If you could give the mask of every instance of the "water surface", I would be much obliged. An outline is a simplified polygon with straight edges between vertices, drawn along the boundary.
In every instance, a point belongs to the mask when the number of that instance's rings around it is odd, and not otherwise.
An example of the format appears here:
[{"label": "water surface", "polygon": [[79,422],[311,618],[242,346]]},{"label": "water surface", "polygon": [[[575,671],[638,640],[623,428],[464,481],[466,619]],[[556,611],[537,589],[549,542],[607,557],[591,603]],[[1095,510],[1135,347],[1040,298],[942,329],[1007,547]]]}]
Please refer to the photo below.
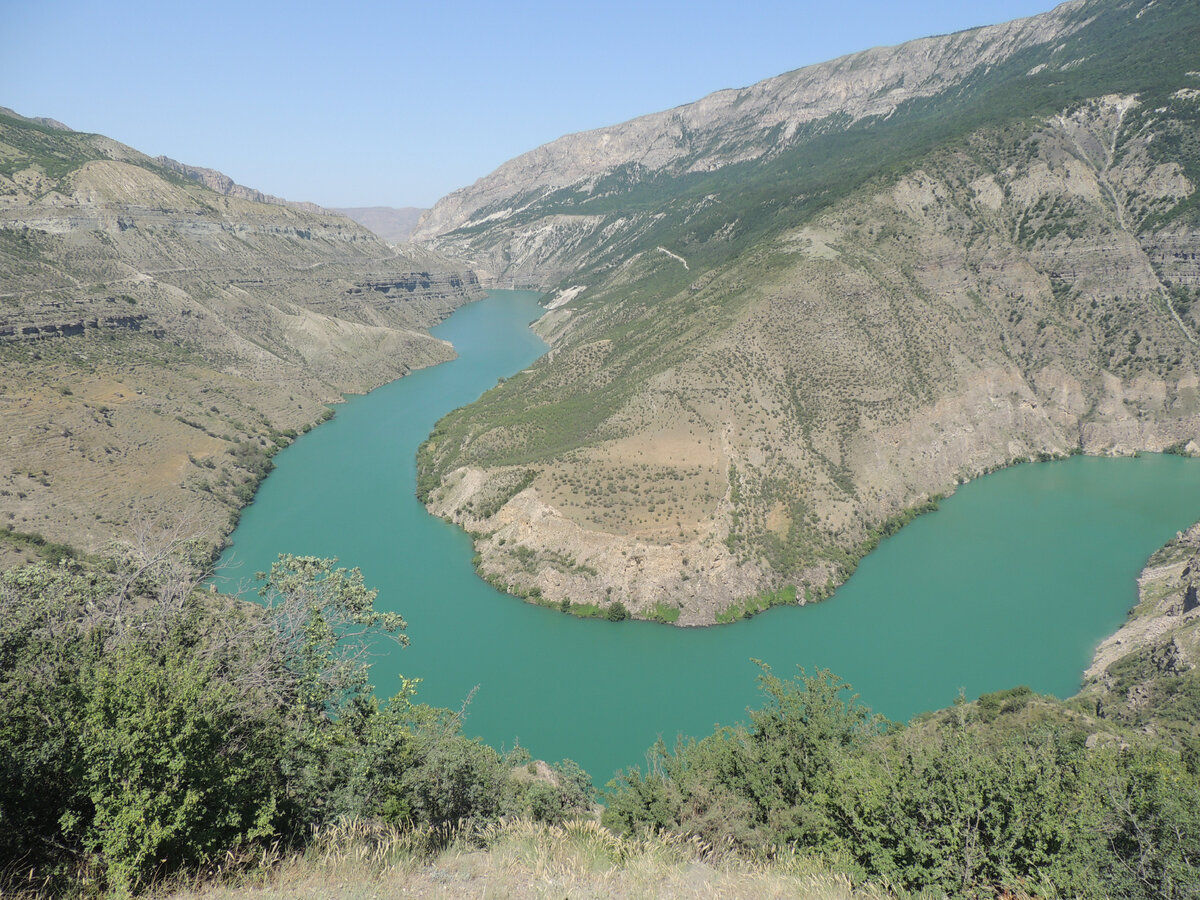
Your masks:
[{"label": "water surface", "polygon": [[376,661],[373,680],[383,695],[395,691],[397,673],[424,679],[419,695],[425,702],[457,708],[476,685],[465,728],[501,749],[519,743],[539,758],[574,758],[602,785],[618,767],[644,762],[644,751],[659,735],[708,734],[715,723],[732,723],[757,702],[754,657],[788,675],[795,665],[830,668],[853,685],[870,706],[897,720],[950,704],[961,689],[970,697],[1020,684],[1063,697],[1074,693],[1096,644],[1119,626],[1136,598],[1135,577],[1151,552],[1200,517],[1200,460],[1151,455],[1135,459],[1086,458],[1014,467],[963,486],[937,513],[920,518],[875,550],[834,597],[816,606],[780,608],[734,626],[696,629],[578,619],[526,604],[492,589],[472,572],[469,537],[427,513],[415,498],[415,450],[439,418],[535,360],[547,348],[526,326],[542,312],[532,292],[500,292],[459,310],[433,332],[455,344],[460,359],[409,376],[337,407],[337,417],[285,449],[242,520],[227,558],[241,565],[224,573],[234,582],[248,579],[281,552],[339,557],[341,566],[358,566],[380,594],[376,605],[405,615],[411,644]]}]

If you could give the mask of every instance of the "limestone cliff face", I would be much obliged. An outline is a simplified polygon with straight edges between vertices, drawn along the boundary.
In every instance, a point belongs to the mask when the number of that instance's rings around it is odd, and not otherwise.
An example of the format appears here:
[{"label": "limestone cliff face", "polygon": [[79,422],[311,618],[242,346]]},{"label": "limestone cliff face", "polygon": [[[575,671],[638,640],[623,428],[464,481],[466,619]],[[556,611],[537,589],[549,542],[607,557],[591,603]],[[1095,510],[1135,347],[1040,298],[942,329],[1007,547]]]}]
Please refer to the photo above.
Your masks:
[{"label": "limestone cliff face", "polygon": [[[797,70],[741,89],[719,91],[696,102],[601,129],[569,135],[513,159],[476,183],[446,196],[421,218],[410,239],[471,254],[487,276],[502,284],[535,285],[552,283],[571,268],[578,268],[582,257],[571,252],[593,236],[602,220],[574,215],[568,220],[528,222],[522,215],[553,193],[567,189],[597,198],[614,189],[605,182],[619,172],[623,180],[639,181],[666,170],[677,176],[713,172],[736,164],[770,158],[813,135],[808,126],[839,130],[868,117],[887,118],[903,104],[936,96],[1032,47],[1050,47],[1086,23],[1083,0],[1073,0],[1044,15],[886,48],[876,48]],[[484,225],[508,228],[507,242],[495,242],[451,233]],[[637,228],[635,220],[620,225]]]},{"label": "limestone cliff face", "polygon": [[0,355],[0,410],[5,426],[0,458],[7,473],[39,461],[33,481],[11,474],[0,478],[0,512],[17,531],[37,531],[93,550],[119,533],[132,505],[193,510],[198,525],[217,541],[249,497],[247,443],[265,452],[316,420],[344,392],[364,392],[419,366],[449,359],[453,350],[426,331],[459,305],[482,295],[474,272],[432,250],[392,247],[349,219],[305,204],[290,204],[234,184],[219,173],[150,158],[107,138],[0,112]]},{"label": "limestone cliff face", "polygon": [[554,344],[546,359],[441,423],[420,456],[429,507],[474,532],[482,571],[496,583],[544,602],[621,602],[648,619],[673,606],[682,625],[728,619],[751,594],[821,598],[845,578],[888,520],[967,479],[1018,459],[1200,447],[1200,225],[1195,213],[1200,160],[1192,153],[1200,110],[1193,51],[1200,15],[1194,4],[1085,0],[1030,20],[861,54],[600,132],[577,135],[528,154],[435,207],[423,225],[432,245],[456,248],[476,261],[485,280],[555,288],[539,330]]}]

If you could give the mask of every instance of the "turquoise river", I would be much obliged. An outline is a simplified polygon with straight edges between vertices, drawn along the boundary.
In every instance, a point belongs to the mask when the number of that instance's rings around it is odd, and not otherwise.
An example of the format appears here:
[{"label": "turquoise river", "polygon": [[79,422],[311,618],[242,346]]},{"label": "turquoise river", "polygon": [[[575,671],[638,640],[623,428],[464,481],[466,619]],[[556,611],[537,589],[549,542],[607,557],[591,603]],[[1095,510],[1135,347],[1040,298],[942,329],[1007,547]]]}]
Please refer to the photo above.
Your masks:
[{"label": "turquoise river", "polygon": [[338,406],[336,417],[286,449],[240,522],[218,578],[224,590],[245,586],[281,552],[338,557],[341,565],[361,567],[367,583],[380,589],[377,605],[406,616],[411,645],[376,658],[373,681],[381,695],[393,694],[399,673],[423,679],[418,696],[426,702],[457,709],[476,685],[465,728],[501,749],[518,743],[540,759],[574,758],[602,785],[620,767],[644,763],[644,751],[658,736],[707,735],[715,723],[732,723],[757,701],[755,657],[785,676],[797,666],[829,668],[849,682],[871,707],[898,721],[952,703],[961,689],[970,697],[1020,684],[1063,697],[1074,693],[1096,644],[1119,626],[1136,596],[1135,578],[1151,552],[1200,517],[1200,460],[1155,455],[1117,459],[1078,457],[1059,462],[1016,466],[963,486],[936,511],[915,521],[872,553],[834,597],[816,606],[780,608],[732,626],[687,630],[637,622],[584,620],[536,607],[495,591],[474,574],[469,536],[428,514],[415,498],[415,450],[441,416],[531,363],[547,348],[526,326],[540,314],[536,293],[499,291],[458,311],[433,331],[457,348],[459,359],[413,374]]}]

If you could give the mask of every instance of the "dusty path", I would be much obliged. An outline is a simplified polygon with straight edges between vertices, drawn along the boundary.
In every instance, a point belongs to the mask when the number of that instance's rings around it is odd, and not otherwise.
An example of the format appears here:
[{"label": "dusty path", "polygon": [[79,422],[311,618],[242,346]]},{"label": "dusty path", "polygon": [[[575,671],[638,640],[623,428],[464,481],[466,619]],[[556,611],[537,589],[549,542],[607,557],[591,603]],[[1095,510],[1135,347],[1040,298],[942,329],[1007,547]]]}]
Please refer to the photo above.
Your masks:
[{"label": "dusty path", "polygon": [[659,245],[656,249],[660,252],[682,263],[685,269],[686,270],[690,270],[688,263],[683,257]]}]

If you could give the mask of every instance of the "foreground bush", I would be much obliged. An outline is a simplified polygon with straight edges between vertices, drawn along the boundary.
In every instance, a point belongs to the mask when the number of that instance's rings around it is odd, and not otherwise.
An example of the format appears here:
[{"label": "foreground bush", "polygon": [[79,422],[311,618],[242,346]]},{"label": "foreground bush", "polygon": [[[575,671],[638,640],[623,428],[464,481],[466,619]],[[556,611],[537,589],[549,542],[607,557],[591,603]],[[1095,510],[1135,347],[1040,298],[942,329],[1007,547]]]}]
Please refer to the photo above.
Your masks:
[{"label": "foreground bush", "polygon": [[1082,731],[1064,719],[997,718],[987,698],[971,709],[966,704],[904,729],[890,728],[848,694],[848,688],[827,671],[785,682],[765,671],[761,681],[767,701],[746,726],[722,729],[700,741],[682,741],[671,754],[661,744],[652,751],[649,771],[629,770],[611,784],[603,822],[623,834],[674,832],[761,851],[764,846],[787,847],[850,862],[858,875],[912,890],[937,889],[953,896],[990,896],[1003,891],[1040,896],[1105,896],[1135,898],[1193,898],[1200,895],[1200,782],[1193,758],[1146,739],[1088,749]]},{"label": "foreground bush", "polygon": [[0,890],[35,885],[57,893],[78,890],[86,883],[129,894],[179,869],[197,868],[257,844],[302,845],[320,826],[352,817],[420,828],[520,814],[552,822],[591,809],[591,787],[586,775],[569,762],[545,770],[544,777],[528,778],[524,752],[506,757],[462,735],[460,716],[416,703],[412,681],[386,702],[376,699],[369,684],[367,656],[377,640],[404,641],[402,617],[378,612],[358,570],[335,569],[331,560],[284,556],[264,575],[259,606],[197,591],[201,569],[158,552],[124,560],[106,572],[88,571],[71,562],[23,567],[0,574],[0,834]]}]

